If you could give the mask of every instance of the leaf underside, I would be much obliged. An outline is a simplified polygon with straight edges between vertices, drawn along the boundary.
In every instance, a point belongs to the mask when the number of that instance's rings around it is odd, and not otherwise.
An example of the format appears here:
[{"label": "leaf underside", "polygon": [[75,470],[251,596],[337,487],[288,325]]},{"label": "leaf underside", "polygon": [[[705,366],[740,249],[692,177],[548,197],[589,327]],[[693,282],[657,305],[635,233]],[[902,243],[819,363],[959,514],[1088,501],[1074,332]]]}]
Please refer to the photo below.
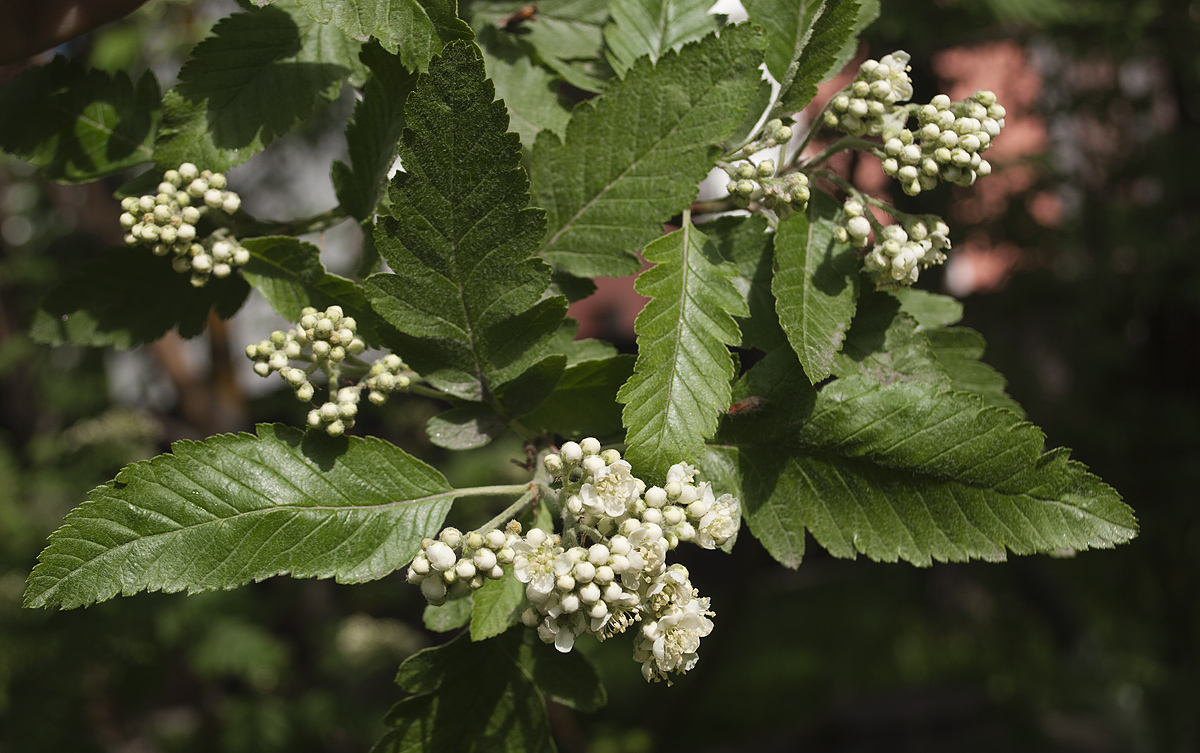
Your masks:
[{"label": "leaf underside", "polygon": [[618,74],[623,75],[639,57],[648,56],[651,63],[655,62],[669,50],[678,50],[686,43],[698,40],[717,30],[717,16],[707,14],[713,3],[708,0],[615,0],[608,5],[613,21],[605,27],[605,40],[609,49],[609,61]]},{"label": "leaf underside", "polygon": [[420,548],[421,539],[438,531],[455,494],[440,473],[381,439],[332,438],[320,433],[309,434],[281,425],[262,424],[257,434],[219,435],[202,442],[183,440],[172,445],[172,454],[128,465],[111,483],[91,491],[89,500],[68,515],[64,526],[54,533],[29,579],[24,606],[74,608],[141,591],[188,592],[230,588],[284,573],[297,577],[335,578],[338,582],[351,583],[380,578],[405,565]]}]

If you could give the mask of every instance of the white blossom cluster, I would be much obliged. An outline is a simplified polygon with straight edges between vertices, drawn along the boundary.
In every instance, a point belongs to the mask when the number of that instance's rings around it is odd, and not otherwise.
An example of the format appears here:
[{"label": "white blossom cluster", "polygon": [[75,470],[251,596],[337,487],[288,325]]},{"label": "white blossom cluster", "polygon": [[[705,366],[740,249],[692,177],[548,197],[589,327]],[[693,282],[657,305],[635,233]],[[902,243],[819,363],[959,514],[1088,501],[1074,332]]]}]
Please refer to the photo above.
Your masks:
[{"label": "white blossom cluster", "polygon": [[766,159],[756,165],[747,161],[732,164],[725,169],[730,178],[727,189],[740,206],[748,206],[751,201],[758,201],[768,209],[775,209],[783,205],[789,205],[796,211],[804,211],[810,198],[809,179],[803,172],[795,172],[779,177],[775,176],[776,165],[774,160]]},{"label": "white blossom cluster", "polygon": [[858,75],[844,90],[833,97],[824,116],[825,124],[854,136],[878,135],[882,133],[896,103],[908,101],[913,93],[913,85],[908,73],[910,55],[903,51],[896,51],[878,60],[867,60],[861,64]]},{"label": "white blossom cluster", "polygon": [[[309,411],[307,422],[310,427],[323,429],[332,436],[339,436],[354,425],[362,389],[367,387],[369,400],[376,405],[381,405],[392,391],[406,389],[411,383],[406,366],[398,356],[389,354],[377,360],[368,367],[364,378],[354,385],[337,388],[340,365],[349,357],[362,353],[367,345],[357,334],[357,323],[353,317],[345,316],[341,306],[331,306],[323,312],[311,307],[303,308],[298,326],[286,332],[277,329],[267,340],[247,346],[246,354],[254,363],[254,371],[264,378],[277,371],[293,390],[299,401],[310,402],[316,390],[311,378],[318,370],[326,375],[330,386],[330,399]],[[293,360],[306,364],[304,368],[292,366]]]},{"label": "white blossom cluster", "polygon": [[146,245],[158,256],[173,255],[172,266],[179,273],[191,273],[190,281],[195,287],[203,286],[211,276],[226,278],[235,267],[245,264],[250,258],[249,252],[222,230],[199,240],[196,225],[209,208],[233,215],[240,206],[240,196],[225,189],[226,177],[220,173],[201,171],[193,163],[184,163],[176,170],[166,170],[155,194],[123,198],[120,223],[126,232],[124,239],[127,246]]},{"label": "white blossom cluster", "polygon": [[[930,216],[906,216],[902,222],[881,228],[876,237],[877,242],[866,256],[863,267],[875,277],[878,286],[907,286],[917,281],[920,270],[943,263],[946,258],[945,250],[950,249],[949,228],[939,217]],[[871,222],[866,216],[866,208],[858,198],[850,197],[843,204],[843,224],[835,230],[835,238],[841,242],[853,241],[859,248],[867,246],[872,230]]]},{"label": "white blossom cluster", "polygon": [[519,541],[520,525],[512,521],[506,530],[493,529],[483,533],[474,531],[464,534],[454,527],[441,530],[437,539],[422,540],[422,551],[415,556],[407,572],[407,582],[420,586],[422,593],[431,604],[438,606],[453,598],[458,598],[482,587],[487,579],[498,580],[506,574],[502,566],[512,564]]},{"label": "white blossom cluster", "polygon": [[[563,443],[560,453],[544,457],[546,471],[561,481],[564,520],[569,539],[535,527],[519,538],[520,526],[511,522],[502,540],[499,530],[483,535],[501,565],[511,561],[514,575],[524,585],[528,605],[520,617],[525,625],[536,628],[540,639],[567,653],[581,634],[592,634],[603,640],[638,623],[633,652],[647,681],[668,680],[671,675],[685,673],[696,664],[699,641],[713,630],[708,598],[699,596],[682,564],[667,564],[669,552],[686,540],[711,550],[734,539],[740,524],[740,502],[730,494],[716,498],[709,483],[695,481],[695,469],[682,462],[669,469],[665,486],[647,487],[615,449],[603,451],[595,438]],[[410,569],[409,581],[421,584],[427,598],[436,605],[455,594],[455,583],[466,578],[468,588],[478,587],[483,566],[493,567],[491,557],[481,562],[475,533],[463,538],[450,528],[450,542],[439,535],[445,551],[435,543],[425,547]],[[446,585],[426,586],[431,572],[437,570]],[[461,557],[453,552],[454,542],[465,542]],[[488,569],[484,576],[497,578],[497,569]]]},{"label": "white blossom cluster", "polygon": [[934,188],[940,180],[964,186],[972,185],[977,178],[991,174],[991,165],[981,157],[1005,125],[1005,108],[997,103],[994,92],[981,89],[966,100],[954,103],[944,94],[936,95],[930,103],[915,109],[919,127],[915,132],[902,127],[883,144],[883,169],[886,174],[896,177],[907,194],[912,195]]}]

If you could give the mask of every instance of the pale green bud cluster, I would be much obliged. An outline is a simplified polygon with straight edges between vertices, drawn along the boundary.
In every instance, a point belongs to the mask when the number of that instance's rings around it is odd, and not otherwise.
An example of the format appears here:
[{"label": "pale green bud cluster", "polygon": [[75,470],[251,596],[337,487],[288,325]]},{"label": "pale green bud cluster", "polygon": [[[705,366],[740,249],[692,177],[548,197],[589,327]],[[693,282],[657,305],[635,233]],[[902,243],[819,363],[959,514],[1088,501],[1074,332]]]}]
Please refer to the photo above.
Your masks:
[{"label": "pale green bud cluster", "polygon": [[907,194],[912,195],[934,188],[940,180],[968,187],[978,178],[990,174],[992,166],[981,156],[1004,127],[1005,108],[997,103],[994,93],[982,89],[966,100],[954,103],[945,95],[936,95],[930,103],[915,109],[919,127],[914,131],[900,127],[893,136],[889,134],[883,146],[883,169],[886,174],[896,177]]},{"label": "pale green bud cluster", "polygon": [[854,136],[878,135],[882,133],[896,103],[908,101],[914,92],[908,72],[912,68],[908,65],[910,57],[906,51],[896,51],[878,60],[868,60],[863,62],[855,79],[832,99],[824,115],[825,124]]},{"label": "pale green bud cluster", "polygon": [[[322,312],[312,307],[302,308],[300,320],[296,327],[286,332],[281,330],[273,332],[269,338],[246,348],[246,354],[254,363],[254,371],[264,378],[277,371],[301,402],[311,402],[316,391],[311,376],[319,370],[329,377],[330,399],[308,413],[307,422],[310,427],[322,429],[331,435],[338,436],[353,427],[358,412],[361,390],[366,387],[372,404],[382,404],[390,392],[407,388],[411,382],[406,366],[398,356],[389,354],[373,363],[362,380],[351,386],[337,387],[342,364],[348,357],[358,355],[365,350],[365,343],[357,334],[357,323],[353,317],[345,316],[342,307],[334,305]],[[293,361],[304,362],[305,368],[292,366]],[[359,361],[360,369],[366,366]]]},{"label": "pale green bud cluster", "polygon": [[145,245],[157,256],[172,256],[172,266],[179,273],[191,273],[191,283],[200,288],[212,277],[223,278],[230,275],[235,267],[243,265],[249,261],[249,252],[226,234],[214,233],[203,239],[197,237],[197,222],[211,208],[231,214],[241,205],[237,193],[225,190],[226,180],[224,175],[206,170],[202,172],[192,163],[184,163],[176,170],[166,170],[155,194],[123,198],[120,223],[126,232],[124,239],[129,246]]},{"label": "pale green bud cluster", "polygon": [[404,373],[408,367],[399,357],[393,354],[389,354],[372,365],[364,384],[369,389],[368,398],[374,405],[382,405],[393,391],[404,390],[410,386],[410,378]]},{"label": "pale green bud cluster", "polygon": [[761,135],[755,140],[747,144],[740,150],[742,155],[748,157],[759,151],[786,143],[791,139],[793,132],[791,127],[783,124],[782,119],[773,119],[765,123]]},{"label": "pale green bud cluster", "polygon": [[952,247],[948,237],[949,227],[937,217],[922,217],[910,217],[902,224],[888,225],[878,235],[876,244],[865,258],[864,267],[876,280],[880,287],[908,286],[917,281],[919,270],[943,263],[946,258],[944,251]]},{"label": "pale green bud cluster", "polygon": [[774,160],[766,159],[756,165],[748,161],[738,162],[724,168],[730,179],[727,189],[739,206],[745,207],[757,200],[763,207],[773,210],[788,206],[797,211],[804,211],[810,197],[809,180],[805,173],[797,172],[775,177],[776,166]]},{"label": "pale green bud cluster", "polygon": [[450,599],[459,598],[479,589],[489,580],[500,580],[505,574],[504,566],[512,564],[515,556],[514,547],[520,539],[521,525],[512,520],[504,530],[494,529],[484,532],[473,531],[465,534],[453,527],[444,528],[435,539],[426,538],[422,542],[422,550],[412,559],[406,576],[409,583],[419,585],[423,594],[430,604],[440,606]]}]

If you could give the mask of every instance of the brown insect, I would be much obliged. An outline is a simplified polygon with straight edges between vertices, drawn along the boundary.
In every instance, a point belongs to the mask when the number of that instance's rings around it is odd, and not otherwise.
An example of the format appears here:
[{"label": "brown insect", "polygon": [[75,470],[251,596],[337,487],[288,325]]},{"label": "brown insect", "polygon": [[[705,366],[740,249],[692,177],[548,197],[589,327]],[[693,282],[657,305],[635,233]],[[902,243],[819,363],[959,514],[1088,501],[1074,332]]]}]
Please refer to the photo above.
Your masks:
[{"label": "brown insect", "polygon": [[526,21],[533,21],[537,10],[536,5],[531,3],[497,22],[497,27],[508,32],[513,32],[517,31],[520,24]]},{"label": "brown insect", "polygon": [[751,396],[738,401],[730,405],[726,412],[730,416],[734,416],[753,413],[758,411],[767,403],[767,399],[759,396]]}]

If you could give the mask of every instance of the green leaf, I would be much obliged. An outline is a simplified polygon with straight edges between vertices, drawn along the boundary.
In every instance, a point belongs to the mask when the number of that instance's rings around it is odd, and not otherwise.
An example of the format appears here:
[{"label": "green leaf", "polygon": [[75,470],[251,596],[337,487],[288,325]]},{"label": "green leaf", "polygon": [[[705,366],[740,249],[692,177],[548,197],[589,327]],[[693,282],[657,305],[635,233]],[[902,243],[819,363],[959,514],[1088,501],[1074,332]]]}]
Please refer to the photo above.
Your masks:
[{"label": "green leaf", "polygon": [[812,21],[811,33],[802,49],[798,50],[793,64],[780,82],[782,86],[777,107],[780,112],[787,114],[797,112],[809,104],[817,92],[818,84],[833,76],[841,66],[836,64],[844,49],[854,43],[860,10],[859,0],[824,0],[824,10]]},{"label": "green leaf", "polygon": [[611,0],[608,7],[613,19],[605,28],[605,39],[610,52],[609,60],[617,74],[623,76],[638,58],[647,55],[653,64],[669,50],[677,51],[686,43],[699,40],[718,29],[717,18],[707,13],[713,3],[708,0]]},{"label": "green leaf", "polygon": [[225,320],[238,311],[248,294],[249,286],[237,274],[221,280],[212,278],[202,287],[192,287],[188,274],[175,273],[168,258],[155,256],[145,247],[107,249],[100,259],[88,264],[47,293],[35,313],[30,333],[35,341],[53,345],[72,344],[123,349],[156,340],[174,327],[184,339],[195,337],[204,330],[210,310]]},{"label": "green leaf", "polygon": [[290,236],[274,236],[248,239],[241,244],[251,252],[250,261],[242,268],[244,277],[278,313],[290,322],[298,322],[303,308],[309,306],[323,310],[333,305],[341,306],[346,314],[356,319],[359,334],[367,343],[376,344],[380,341],[380,328],[385,326],[371,307],[362,286],[354,281],[327,272],[319,259],[319,248]]},{"label": "green leaf", "polygon": [[383,193],[388,173],[395,162],[396,146],[405,125],[404,104],[417,78],[405,69],[399,58],[386,52],[375,43],[363,47],[360,58],[372,72],[363,89],[362,98],[356,105],[353,118],[347,126],[346,134],[350,165],[335,160],[332,169],[332,177],[339,202],[344,209],[361,222],[372,218]]},{"label": "green leaf", "polygon": [[528,604],[525,593],[525,585],[516,578],[510,568],[500,580],[487,580],[483,587],[474,593],[474,606],[471,618],[470,636],[472,641],[480,641],[499,635],[518,622],[521,613]]},{"label": "green leaf", "polygon": [[[504,31],[503,35],[513,38],[528,46],[552,69],[569,61],[586,61],[600,58],[603,45],[603,28],[609,16],[606,4],[595,0],[542,0],[536,4],[536,11],[532,17],[518,24],[517,31]],[[483,36],[483,29],[500,25],[514,14],[529,5],[525,0],[514,0],[510,2],[472,4],[472,23],[478,35]]]},{"label": "green leaf", "polygon": [[[458,18],[455,0],[297,0],[300,6],[314,19],[322,24],[331,24],[352,39],[364,42],[373,37],[391,54],[398,55],[407,69],[425,72],[431,59],[442,51],[443,46],[455,40],[469,40],[474,38],[469,26]],[[260,5],[272,0],[254,0]]]},{"label": "green leaf", "polygon": [[704,439],[713,435],[719,414],[730,405],[730,380],[734,375],[734,363],[726,346],[737,344],[741,338],[733,315],[747,315],[747,309],[731,280],[735,273],[733,265],[722,260],[714,244],[685,219],[681,229],[650,244],[644,251],[645,260],[656,264],[639,275],[634,290],[651,299],[635,321],[639,352],[633,375],[617,394],[618,401],[624,404],[623,419],[628,430],[626,458],[648,480],[662,480],[671,464],[694,461],[703,450]]},{"label": "green leaf", "polygon": [[477,40],[481,47],[487,71],[496,89],[496,95],[505,102],[510,118],[510,126],[518,133],[525,148],[530,150],[538,133],[546,129],[560,136],[564,134],[571,113],[560,103],[556,78],[544,68],[533,63],[520,47],[505,34],[492,27],[485,27],[479,34]]},{"label": "green leaf", "polygon": [[507,429],[506,423],[489,407],[478,404],[470,404],[451,409],[429,419],[426,426],[426,432],[429,439],[434,445],[453,450],[466,450],[485,446]]},{"label": "green leaf", "polygon": [[780,322],[810,381],[815,384],[827,378],[833,369],[835,355],[841,348],[854,313],[859,290],[858,263],[855,251],[849,243],[838,243],[833,236],[840,210],[835,200],[821,191],[814,191],[806,213],[798,213],[778,225],[775,241],[775,275],[772,287]]},{"label": "green leaf", "polygon": [[645,59],[636,63],[624,80],[614,83],[603,96],[577,106],[568,128],[565,143],[548,133],[540,134],[533,149],[531,171],[536,203],[547,209],[548,229],[540,253],[554,265],[578,276],[617,276],[635,273],[639,265],[633,252],[661,234],[661,223],[687,207],[696,194],[697,186],[713,165],[721,144],[741,122],[757,84],[762,41],[754,30],[741,25],[662,57],[655,66]]},{"label": "green leaf", "polygon": [[635,360],[633,355],[617,355],[597,360],[586,360],[568,367],[552,393],[542,404],[521,420],[522,424],[537,431],[559,434],[566,437],[582,437],[587,436],[604,437],[617,433],[622,427],[621,406],[615,398],[619,389],[632,375]]},{"label": "green leaf", "polygon": [[859,5],[852,29],[852,34],[843,44],[841,48],[833,58],[824,75],[822,81],[830,79],[838,73],[857,55],[859,47],[859,35],[879,17],[881,10],[880,0],[859,0]]},{"label": "green leaf", "polygon": [[537,361],[562,321],[567,302],[560,297],[542,298],[550,284],[550,269],[532,253],[545,228],[543,211],[528,207],[527,180],[521,167],[517,135],[507,132],[507,114],[484,75],[482,59],[475,46],[454,42],[420,79],[407,104],[407,123],[400,150],[405,171],[394,176],[391,191],[391,217],[379,220],[375,243],[394,273],[374,275],[366,282],[374,309],[400,332],[393,334],[394,347],[415,369],[440,388],[470,401],[491,400],[498,387],[520,375]]},{"label": "green leaf", "polygon": [[418,695],[400,702],[390,711],[386,723],[393,728],[374,749],[373,753],[412,753],[416,751],[528,751],[532,753],[551,753],[555,750],[545,709],[546,697],[581,711],[595,710],[606,702],[605,692],[590,664],[577,652],[563,654],[540,642],[532,630],[510,632],[486,641],[472,642],[465,634],[444,645],[417,652],[403,663],[396,680],[405,689]]},{"label": "green leaf", "polygon": [[774,254],[773,249],[774,234],[767,233],[767,222],[761,215],[746,218],[722,217],[699,228],[715,242],[722,257],[734,264],[738,272],[733,282],[746,302],[749,316],[736,319],[742,334],[741,346],[769,352],[781,347],[787,347],[788,341],[779,323],[771,287],[774,274],[773,265]]},{"label": "green leaf", "polygon": [[1006,393],[1007,380],[991,366],[981,361],[985,348],[984,338],[977,332],[968,328],[931,329],[926,334],[938,363],[947,371],[955,389],[972,392],[983,397],[986,404],[1004,408],[1023,417],[1025,412],[1018,403]]},{"label": "green leaf", "polygon": [[134,84],[126,74],[109,75],[61,57],[56,57],[45,65],[27,68],[0,87],[0,148],[41,168],[43,176],[62,182],[85,182],[153,159],[152,148],[161,115],[158,82],[148,71]]},{"label": "green leaf", "polygon": [[824,11],[827,0],[748,0],[744,3],[751,21],[764,30],[767,44],[765,52],[764,61],[772,77],[782,85],[790,87],[801,55],[810,42],[813,32],[813,25]]},{"label": "green leaf", "polygon": [[963,304],[951,297],[911,287],[902,287],[888,292],[900,302],[901,310],[913,318],[923,330],[952,325],[960,321],[963,315]]},{"label": "green leaf", "polygon": [[450,632],[463,627],[471,620],[473,605],[473,596],[469,594],[460,598],[450,599],[440,606],[427,605],[423,612],[423,623],[426,628],[434,632]]},{"label": "green leaf", "polygon": [[290,13],[276,6],[230,16],[218,22],[210,36],[198,44],[179,74],[179,84],[166,96],[164,122],[154,156],[160,167],[173,168],[186,160],[220,172],[247,160],[273,140],[309,117],[320,101],[336,99],[344,79],[358,68],[359,45],[336,29],[313,21],[300,11]]},{"label": "green leaf", "polygon": [[309,434],[281,425],[262,424],[255,434],[219,435],[202,442],[176,441],[170,454],[126,466],[111,483],[91,491],[89,500],[68,514],[65,525],[53,534],[30,578],[24,606],[73,608],[140,591],[189,592],[230,588],[284,573],[297,577],[333,578],[347,584],[380,578],[405,565],[420,548],[420,541],[437,532],[456,493],[437,471],[383,440]]},{"label": "green leaf", "polygon": [[539,406],[549,395],[561,379],[567,363],[567,356],[559,354],[551,354],[537,361],[519,376],[500,386],[495,391],[508,416],[517,417],[523,416]]},{"label": "green leaf", "polygon": [[839,376],[861,374],[884,384],[899,381],[916,380],[949,387],[951,382],[949,373],[938,361],[925,332],[919,331],[915,321],[902,311],[899,301],[888,293],[871,291],[859,299],[857,312],[841,353],[836,356],[833,373]]}]

